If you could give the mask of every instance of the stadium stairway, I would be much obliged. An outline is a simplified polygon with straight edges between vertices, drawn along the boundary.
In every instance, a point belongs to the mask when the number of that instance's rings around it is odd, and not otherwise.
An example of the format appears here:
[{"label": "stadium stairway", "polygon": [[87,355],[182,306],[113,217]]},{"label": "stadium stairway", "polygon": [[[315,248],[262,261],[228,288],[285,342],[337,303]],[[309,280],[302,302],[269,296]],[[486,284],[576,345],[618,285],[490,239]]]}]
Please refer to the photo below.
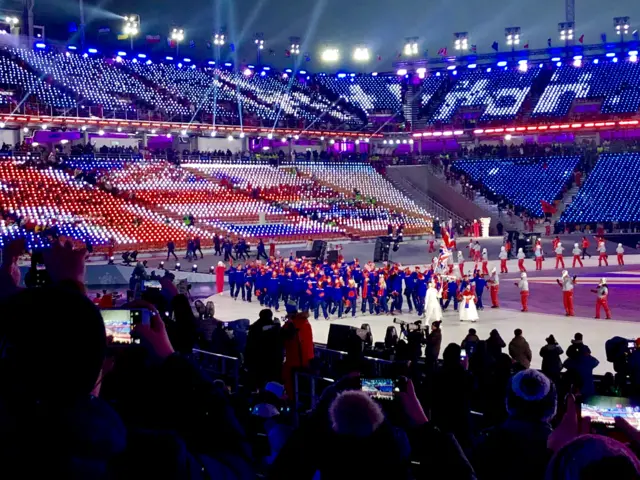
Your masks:
[{"label": "stadium stairway", "polygon": [[[443,176],[435,172],[430,166],[422,165],[414,166],[393,166],[387,167],[387,178],[399,188],[421,203],[426,198],[431,199],[432,205],[440,207],[453,214],[456,221],[471,222],[475,219],[488,216],[492,217],[491,232],[495,234],[494,228],[499,218],[506,228],[512,228],[516,225],[507,225],[504,218],[499,217],[495,205],[493,209],[484,209],[479,205],[461,194],[461,192],[450,185],[445,181]],[[429,209],[429,204],[423,207]],[[447,215],[441,218],[448,218]]]}]

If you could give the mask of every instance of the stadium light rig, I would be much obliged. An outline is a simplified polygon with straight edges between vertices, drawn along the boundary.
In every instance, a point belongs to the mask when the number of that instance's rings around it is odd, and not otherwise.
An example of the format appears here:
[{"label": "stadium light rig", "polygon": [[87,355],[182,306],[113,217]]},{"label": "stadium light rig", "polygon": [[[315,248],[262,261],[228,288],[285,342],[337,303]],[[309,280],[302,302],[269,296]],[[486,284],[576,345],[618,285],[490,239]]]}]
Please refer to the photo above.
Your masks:
[{"label": "stadium light rig", "polygon": [[559,22],[558,25],[558,29],[560,40],[567,43],[573,41],[574,39],[575,22]]},{"label": "stadium light rig", "polygon": [[300,53],[300,37],[295,37],[293,36],[289,38],[291,44],[289,49],[290,55],[299,55]]},{"label": "stadium light rig", "polygon": [[135,14],[124,16],[124,20],[123,33],[131,37],[139,34],[140,26],[140,19],[139,15]]},{"label": "stadium light rig", "polygon": [[258,50],[263,50],[265,45],[264,38],[263,39],[264,34],[262,33],[257,33],[254,42]]},{"label": "stadium light rig", "polygon": [[460,51],[466,51],[469,47],[468,43],[469,37],[468,32],[454,32],[454,46],[455,50]]},{"label": "stadium light rig", "polygon": [[370,53],[368,48],[364,46],[359,46],[354,49],[353,56],[354,61],[359,62],[366,62],[370,60]]},{"label": "stadium light rig", "polygon": [[512,47],[513,50],[516,45],[520,45],[520,41],[521,27],[506,27],[505,30],[505,37],[507,45]]},{"label": "stadium light rig", "polygon": [[419,37],[407,37],[405,40],[405,45],[402,53],[406,56],[414,56],[418,55],[418,43]]},{"label": "stadium light rig", "polygon": [[215,45],[219,47],[224,45],[225,43],[225,35],[221,33],[216,33],[214,36],[214,45]]},{"label": "stadium light rig", "polygon": [[185,37],[184,33],[184,29],[178,28],[174,28],[171,33],[171,40],[176,41],[174,42],[179,43],[183,41]]},{"label": "stadium light rig", "polygon": [[340,57],[339,49],[335,48],[327,48],[322,52],[321,57],[322,61],[329,63],[334,63],[338,61]]},{"label": "stadium light rig", "polygon": [[630,16],[626,16],[622,17],[613,17],[614,26],[616,31],[616,34],[621,36],[621,38],[629,33],[630,25]]}]

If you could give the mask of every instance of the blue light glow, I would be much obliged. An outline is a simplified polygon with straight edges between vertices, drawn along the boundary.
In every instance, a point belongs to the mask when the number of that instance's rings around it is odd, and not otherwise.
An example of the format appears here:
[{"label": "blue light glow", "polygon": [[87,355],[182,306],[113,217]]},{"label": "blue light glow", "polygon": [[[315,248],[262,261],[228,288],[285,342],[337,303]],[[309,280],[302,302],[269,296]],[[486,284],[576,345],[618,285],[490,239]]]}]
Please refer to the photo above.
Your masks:
[{"label": "blue light glow", "polygon": [[505,61],[501,61],[497,63],[498,68],[499,67],[503,67],[507,65],[507,62]]},{"label": "blue light glow", "polygon": [[140,58],[147,58],[147,55],[143,53],[139,53],[137,56]]},{"label": "blue light glow", "polygon": [[127,52],[123,51],[118,51],[117,54],[118,56],[123,57],[127,56]]},{"label": "blue light glow", "polygon": [[184,60],[183,58],[184,62],[189,63],[191,62],[191,59],[189,58],[184,58]]},{"label": "blue light glow", "polygon": [[170,61],[174,60],[174,58],[170,56],[165,57],[166,60],[170,60]]},{"label": "blue light glow", "polygon": [[90,53],[94,54],[98,52],[98,50],[94,48],[90,48],[86,51],[88,51],[88,53]]},{"label": "blue light glow", "polygon": [[36,42],[35,47],[40,49],[44,49],[46,48],[46,44],[44,43],[37,43]]},{"label": "blue light glow", "polygon": [[68,51],[69,50],[73,50],[73,51],[77,50],[77,47],[73,45],[71,45],[67,46]]}]

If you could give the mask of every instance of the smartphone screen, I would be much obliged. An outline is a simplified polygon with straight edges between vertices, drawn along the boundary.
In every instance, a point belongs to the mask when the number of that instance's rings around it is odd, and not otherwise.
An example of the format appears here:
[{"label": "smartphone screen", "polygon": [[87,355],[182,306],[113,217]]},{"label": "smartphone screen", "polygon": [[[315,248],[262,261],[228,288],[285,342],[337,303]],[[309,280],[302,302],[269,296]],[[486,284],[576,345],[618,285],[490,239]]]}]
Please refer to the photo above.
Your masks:
[{"label": "smartphone screen", "polygon": [[583,399],[581,407],[581,417],[591,417],[591,423],[603,425],[609,428],[614,428],[614,421],[615,417],[619,417],[623,418],[632,426],[640,431],[640,406],[633,402],[628,398],[619,397],[593,396]]},{"label": "smartphone screen", "polygon": [[394,380],[387,378],[381,378],[371,379],[363,378],[361,381],[361,390],[366,393],[372,398],[378,400],[392,400],[394,396]]},{"label": "smartphone screen", "polygon": [[627,348],[632,351],[636,349],[636,342],[632,340],[628,341],[628,346]]},{"label": "smartphone screen", "polygon": [[462,360],[466,359],[467,355],[467,353],[465,349],[463,349],[465,348],[461,349],[461,353],[460,356],[461,360]]},{"label": "smartphone screen", "polygon": [[131,335],[132,326],[135,324],[149,324],[150,312],[145,309],[126,309],[103,309],[101,312],[107,336],[113,338],[113,343],[128,344],[133,343],[133,339]]}]

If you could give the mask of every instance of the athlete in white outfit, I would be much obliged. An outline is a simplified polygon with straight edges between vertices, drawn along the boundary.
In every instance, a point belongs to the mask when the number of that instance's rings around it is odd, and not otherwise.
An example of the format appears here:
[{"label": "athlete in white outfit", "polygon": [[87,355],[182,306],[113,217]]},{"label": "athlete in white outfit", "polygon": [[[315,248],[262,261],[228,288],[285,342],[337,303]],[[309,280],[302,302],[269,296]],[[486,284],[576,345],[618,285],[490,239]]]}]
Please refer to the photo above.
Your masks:
[{"label": "athlete in white outfit", "polygon": [[428,287],[426,295],[426,304],[424,318],[424,323],[428,326],[433,321],[440,321],[442,318],[442,310],[440,304],[440,300],[442,297],[442,291],[436,288],[435,282],[430,281]]}]

